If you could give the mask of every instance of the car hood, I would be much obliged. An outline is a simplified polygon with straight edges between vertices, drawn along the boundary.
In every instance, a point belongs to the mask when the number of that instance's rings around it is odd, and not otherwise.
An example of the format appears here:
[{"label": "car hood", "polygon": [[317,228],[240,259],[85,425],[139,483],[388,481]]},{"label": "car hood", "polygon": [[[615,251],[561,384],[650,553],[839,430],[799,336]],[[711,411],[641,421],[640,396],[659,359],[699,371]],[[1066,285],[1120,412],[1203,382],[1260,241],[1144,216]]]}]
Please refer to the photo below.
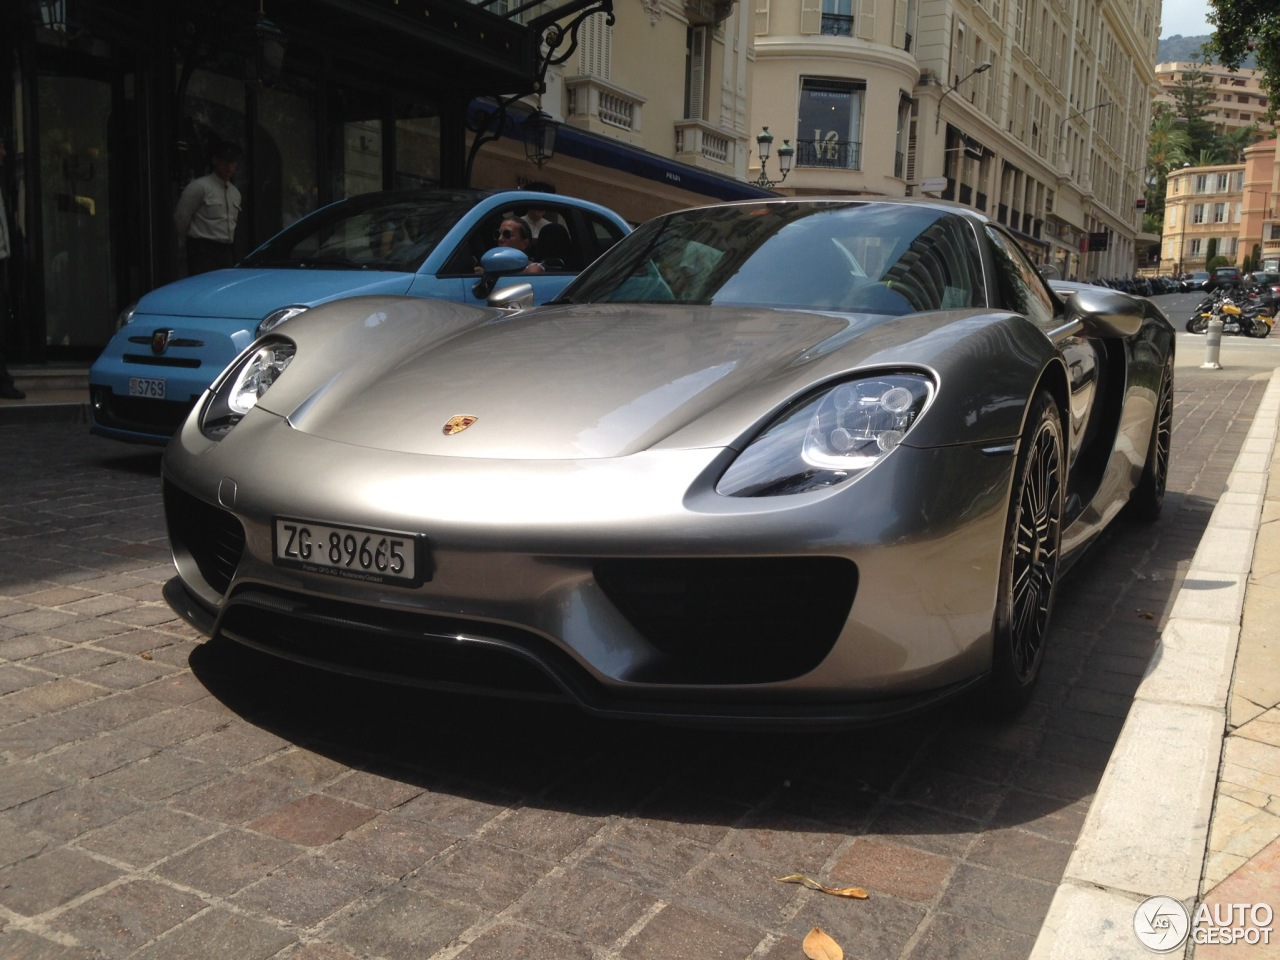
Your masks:
[{"label": "car hood", "polygon": [[[502,459],[574,459],[616,457],[655,447],[725,446],[739,441],[765,416],[811,384],[884,348],[898,324],[922,331],[915,318],[891,318],[731,308],[681,308],[604,305],[554,307],[508,317],[467,322],[465,314],[440,308],[424,312],[397,308],[394,301],[372,301],[392,308],[372,311],[350,329],[312,345],[300,336],[295,371],[291,369],[262,401],[263,408],[288,418],[295,429],[342,443],[417,454]],[[444,433],[452,418],[475,418],[464,430]],[[310,314],[281,327],[305,335]],[[358,341],[361,362],[350,362]],[[405,326],[417,325],[414,341]],[[676,435],[695,422],[699,428]]]},{"label": "car hood", "polygon": [[337,298],[371,294],[403,294],[409,289],[415,275],[411,273],[375,271],[237,268],[230,268],[186,278],[151,291],[140,300],[136,312],[141,314],[183,317],[239,318],[256,322],[279,307],[297,304],[314,305]]}]

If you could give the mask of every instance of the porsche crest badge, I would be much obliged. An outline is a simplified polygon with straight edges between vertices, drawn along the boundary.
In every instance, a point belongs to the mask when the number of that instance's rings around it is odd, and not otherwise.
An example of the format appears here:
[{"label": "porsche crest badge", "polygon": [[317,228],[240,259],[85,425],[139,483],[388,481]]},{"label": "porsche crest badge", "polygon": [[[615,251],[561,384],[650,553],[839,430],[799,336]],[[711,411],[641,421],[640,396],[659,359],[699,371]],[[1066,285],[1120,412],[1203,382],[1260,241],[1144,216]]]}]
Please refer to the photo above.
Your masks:
[{"label": "porsche crest badge", "polygon": [[468,415],[459,415],[451,418],[443,427],[443,435],[450,436],[462,432],[476,422],[477,417]]}]

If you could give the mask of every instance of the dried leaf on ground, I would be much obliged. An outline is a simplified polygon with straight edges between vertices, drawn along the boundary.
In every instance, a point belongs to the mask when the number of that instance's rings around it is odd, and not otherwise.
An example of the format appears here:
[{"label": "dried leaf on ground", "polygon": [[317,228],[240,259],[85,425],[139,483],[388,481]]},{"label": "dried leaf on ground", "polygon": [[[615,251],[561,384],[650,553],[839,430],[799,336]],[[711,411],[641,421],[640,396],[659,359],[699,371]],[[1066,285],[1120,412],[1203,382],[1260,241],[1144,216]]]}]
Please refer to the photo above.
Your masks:
[{"label": "dried leaf on ground", "polygon": [[844,954],[838,943],[818,927],[813,927],[801,943],[807,960],[843,960]]},{"label": "dried leaf on ground", "polygon": [[854,899],[867,899],[869,895],[866,890],[858,887],[847,887],[837,888],[826,886],[813,879],[801,874],[793,874],[785,877],[775,878],[777,882],[792,883],[797,883],[809,888],[829,895]]},{"label": "dried leaf on ground", "polygon": [[143,651],[140,655],[143,660],[149,661],[153,659],[152,655],[149,652]]}]

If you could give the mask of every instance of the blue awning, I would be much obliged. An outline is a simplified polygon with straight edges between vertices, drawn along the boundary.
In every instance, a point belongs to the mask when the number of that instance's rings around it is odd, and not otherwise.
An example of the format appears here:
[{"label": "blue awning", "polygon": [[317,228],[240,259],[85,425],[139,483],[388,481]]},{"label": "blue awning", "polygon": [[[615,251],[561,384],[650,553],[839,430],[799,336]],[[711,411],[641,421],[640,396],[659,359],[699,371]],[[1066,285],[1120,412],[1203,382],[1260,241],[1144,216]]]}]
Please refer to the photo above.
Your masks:
[{"label": "blue awning", "polygon": [[[661,157],[617,140],[564,124],[558,126],[555,144],[555,153],[651,180],[717,200],[773,199],[781,196],[776,192],[687,164]],[[522,104],[508,111],[504,132],[505,137],[524,142],[524,121],[528,114]],[[471,103],[469,113],[474,115],[493,108],[493,102],[478,99]]]},{"label": "blue awning", "polygon": [[664,158],[613,139],[566,125],[559,126],[556,142],[556,153],[649,179],[718,200],[745,200],[779,197],[778,193],[687,164]]}]

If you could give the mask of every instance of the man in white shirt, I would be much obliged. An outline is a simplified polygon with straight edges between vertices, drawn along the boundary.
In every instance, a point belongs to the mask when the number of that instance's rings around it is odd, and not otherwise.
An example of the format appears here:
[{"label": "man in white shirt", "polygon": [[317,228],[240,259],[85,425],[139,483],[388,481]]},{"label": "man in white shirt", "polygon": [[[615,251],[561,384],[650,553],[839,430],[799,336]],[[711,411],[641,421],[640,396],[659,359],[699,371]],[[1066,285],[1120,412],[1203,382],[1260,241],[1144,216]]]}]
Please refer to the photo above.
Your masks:
[{"label": "man in white shirt", "polygon": [[180,242],[185,244],[188,274],[193,275],[235,265],[234,237],[241,206],[241,193],[232,181],[237,169],[240,152],[238,145],[223,142],[216,147],[211,156],[212,172],[193,180],[184,188],[175,210],[174,219]]},{"label": "man in white shirt", "polygon": [[[546,210],[542,207],[529,207],[521,217],[529,229],[530,236],[536,240],[543,226],[548,223],[557,221],[546,217]],[[524,185],[522,189],[547,193],[556,193],[556,188],[551,184],[544,181],[533,181]]]},{"label": "man in white shirt", "polygon": [[[25,398],[25,393],[17,387],[4,361],[3,340],[3,333],[9,322],[10,305],[8,272],[11,252],[11,244],[4,198],[4,180],[0,175],[0,398],[18,400]],[[0,168],[7,155],[7,148],[2,134],[0,134]]]}]

